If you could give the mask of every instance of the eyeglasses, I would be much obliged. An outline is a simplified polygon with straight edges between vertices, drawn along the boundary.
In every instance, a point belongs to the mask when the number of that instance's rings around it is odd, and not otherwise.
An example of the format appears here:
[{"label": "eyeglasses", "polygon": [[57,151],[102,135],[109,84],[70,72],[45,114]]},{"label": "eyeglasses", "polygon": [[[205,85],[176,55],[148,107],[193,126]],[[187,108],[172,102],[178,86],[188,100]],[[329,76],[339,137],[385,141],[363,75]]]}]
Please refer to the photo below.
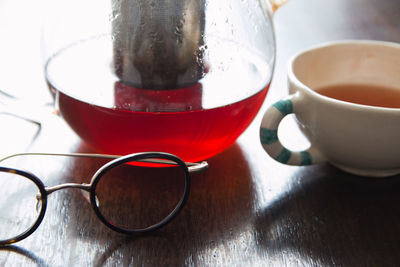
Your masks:
[{"label": "eyeglasses", "polygon": [[103,224],[117,232],[132,235],[149,233],[164,226],[177,216],[187,201],[191,182],[190,174],[205,170],[208,166],[207,162],[195,163],[186,163],[176,156],[171,154],[159,152],[146,152],[122,156],[74,153],[70,154],[42,153],[27,153],[15,154],[0,160],[1,162],[12,157],[26,155],[68,156],[79,157],[106,158],[113,159],[98,169],[92,177],[89,183],[67,183],[47,188],[38,177],[28,172],[12,168],[0,167],[0,245],[8,245],[24,239],[30,235],[38,228],[44,217],[46,209],[48,196],[55,191],[67,188],[74,188],[81,189],[85,197],[89,200],[94,212]]}]

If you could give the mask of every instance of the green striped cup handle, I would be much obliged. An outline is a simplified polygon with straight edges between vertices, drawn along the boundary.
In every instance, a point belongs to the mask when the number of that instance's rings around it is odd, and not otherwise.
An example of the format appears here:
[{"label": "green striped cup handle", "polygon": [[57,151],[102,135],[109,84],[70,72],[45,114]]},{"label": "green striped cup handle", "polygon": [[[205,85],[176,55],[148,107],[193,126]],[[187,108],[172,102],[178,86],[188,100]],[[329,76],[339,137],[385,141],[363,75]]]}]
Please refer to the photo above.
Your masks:
[{"label": "green striped cup handle", "polygon": [[265,113],[262,120],[260,130],[260,137],[261,143],[266,152],[274,159],[284,164],[301,166],[314,164],[320,162],[325,161],[324,157],[312,146],[308,149],[301,151],[292,151],[284,147],[278,137],[278,128],[280,123],[285,116],[290,114],[295,113],[294,108],[296,100],[294,97],[289,97],[288,99],[280,100],[268,108]]}]

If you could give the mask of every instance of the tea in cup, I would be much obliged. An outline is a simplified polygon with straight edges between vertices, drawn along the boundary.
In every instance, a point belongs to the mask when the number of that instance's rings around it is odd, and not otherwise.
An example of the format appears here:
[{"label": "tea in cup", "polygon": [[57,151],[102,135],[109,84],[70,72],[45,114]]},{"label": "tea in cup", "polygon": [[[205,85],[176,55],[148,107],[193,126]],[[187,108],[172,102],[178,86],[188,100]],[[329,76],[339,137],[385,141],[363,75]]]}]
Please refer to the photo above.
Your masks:
[{"label": "tea in cup", "polygon": [[[282,163],[290,165],[309,165],[321,162],[328,162],[345,171],[358,175],[380,177],[394,175],[400,173],[400,44],[380,41],[355,40],[331,42],[311,48],[296,55],[290,60],[288,68],[288,83],[290,95],[274,104],[267,109],[262,120],[260,134],[262,146],[271,157]],[[312,145],[304,151],[292,151],[282,145],[278,135],[278,127],[283,118],[289,114],[294,114],[297,122],[305,135]]]}]

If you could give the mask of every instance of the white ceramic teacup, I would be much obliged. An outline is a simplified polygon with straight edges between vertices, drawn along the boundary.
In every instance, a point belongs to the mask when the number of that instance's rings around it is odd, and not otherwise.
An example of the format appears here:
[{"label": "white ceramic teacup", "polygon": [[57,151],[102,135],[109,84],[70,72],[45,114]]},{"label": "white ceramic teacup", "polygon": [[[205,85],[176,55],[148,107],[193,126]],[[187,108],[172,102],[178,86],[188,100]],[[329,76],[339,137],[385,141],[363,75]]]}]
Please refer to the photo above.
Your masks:
[{"label": "white ceramic teacup", "polygon": [[[260,132],[262,146],[272,158],[282,163],[292,165],[308,165],[326,161],[343,170],[357,175],[381,177],[400,173],[400,108],[387,108],[363,105],[338,100],[324,96],[313,90],[327,86],[345,84],[374,85],[388,87],[400,90],[400,44],[380,41],[338,41],[317,46],[302,52],[291,58],[288,69],[288,83],[290,94],[288,98],[279,101],[267,109],[262,120]],[[277,134],[277,130],[282,119],[287,115],[292,113],[311,144],[309,149],[302,151],[291,151],[283,146]]]}]

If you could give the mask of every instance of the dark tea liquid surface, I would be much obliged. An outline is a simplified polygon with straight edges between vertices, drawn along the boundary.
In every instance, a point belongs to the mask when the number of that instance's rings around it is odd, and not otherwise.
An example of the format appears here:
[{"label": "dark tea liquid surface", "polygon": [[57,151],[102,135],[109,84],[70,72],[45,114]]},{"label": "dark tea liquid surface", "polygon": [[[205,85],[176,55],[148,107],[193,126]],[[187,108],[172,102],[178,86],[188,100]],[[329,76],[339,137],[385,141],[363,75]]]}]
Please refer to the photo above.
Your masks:
[{"label": "dark tea liquid surface", "polygon": [[341,85],[336,85],[319,88],[315,90],[318,93],[325,96],[348,102],[365,105],[381,107],[392,108],[400,108],[400,90],[393,88],[379,86],[373,85],[349,84],[345,84]]},{"label": "dark tea liquid surface", "polygon": [[[55,94],[56,104],[63,117],[79,136],[100,153],[125,154],[146,151],[161,151],[175,154],[187,161],[199,161],[215,155],[230,146],[254,119],[266,96],[272,71],[267,62],[261,60],[260,56],[229,43],[233,50],[229,52],[216,42],[215,49],[210,49],[207,60],[208,73],[198,83],[186,88],[167,90],[151,90],[131,87],[119,82],[113,73],[111,66],[112,51],[111,44],[106,38],[97,38],[69,46],[49,60],[46,69],[46,77],[51,90]],[[208,47],[213,45],[209,40]]]}]

